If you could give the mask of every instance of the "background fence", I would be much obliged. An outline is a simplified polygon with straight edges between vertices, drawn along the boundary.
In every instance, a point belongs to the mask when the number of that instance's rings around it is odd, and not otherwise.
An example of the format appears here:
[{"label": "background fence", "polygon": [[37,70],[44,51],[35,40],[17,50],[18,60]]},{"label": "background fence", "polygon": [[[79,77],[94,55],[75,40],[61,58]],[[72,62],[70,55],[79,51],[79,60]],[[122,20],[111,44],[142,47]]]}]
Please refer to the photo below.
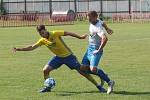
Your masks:
[{"label": "background fence", "polygon": [[[124,21],[131,22],[138,21],[138,19],[142,19],[143,21],[149,21],[150,15],[150,0],[1,0],[1,14],[3,14],[4,15],[0,17],[0,26],[4,26],[6,21],[2,19],[7,19],[7,22],[13,19],[17,20],[19,23],[20,19],[20,15],[21,16],[25,14],[28,14],[28,16],[34,16],[30,18],[33,18],[36,14],[38,20],[30,20],[29,22],[34,24],[29,24],[31,25],[35,25],[35,23],[36,21],[36,24],[39,24],[39,22],[45,22],[48,20],[50,20],[52,12],[55,11],[65,11],[70,9],[74,11],[75,12],[77,17],[76,19],[82,20],[87,18],[87,16],[86,12],[93,10],[95,10],[100,13],[104,16],[107,17],[112,18],[112,22],[126,22]],[[49,22],[45,23],[49,25],[54,25],[54,22],[49,21]],[[45,21],[43,21],[43,18],[45,18]],[[42,21],[38,21],[41,20],[42,17]],[[11,18],[8,17],[10,16]],[[48,16],[46,17],[43,16]],[[27,25],[26,23],[25,26]]]},{"label": "background fence", "polygon": [[65,11],[69,9],[71,9],[78,13],[81,12],[79,13],[87,12],[91,10],[95,10],[102,13],[106,16],[112,16],[112,13],[131,13],[131,11],[136,12],[150,12],[150,0],[1,0],[3,5],[6,10],[6,12],[10,14],[26,12],[35,12],[44,13],[48,13],[51,11],[57,10],[58,11]]}]

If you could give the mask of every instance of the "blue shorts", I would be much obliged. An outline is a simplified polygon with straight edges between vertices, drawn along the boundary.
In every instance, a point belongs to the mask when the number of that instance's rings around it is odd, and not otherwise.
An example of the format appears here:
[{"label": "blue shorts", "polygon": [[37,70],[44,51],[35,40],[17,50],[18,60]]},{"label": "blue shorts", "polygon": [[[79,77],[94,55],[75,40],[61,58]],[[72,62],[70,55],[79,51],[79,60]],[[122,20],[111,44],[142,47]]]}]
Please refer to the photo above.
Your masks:
[{"label": "blue shorts", "polygon": [[82,61],[82,65],[84,65],[92,67],[97,67],[102,56],[103,52],[104,51],[101,51],[95,55],[93,54],[94,50],[97,50],[99,48],[93,45],[90,45],[87,50],[84,56]]},{"label": "blue shorts", "polygon": [[76,57],[77,56],[75,56],[71,54],[72,55],[70,55],[66,57],[60,57],[56,56],[52,58],[53,59],[49,61],[48,64],[50,66],[54,69],[56,69],[60,67],[60,66],[64,64],[70,68],[70,69],[74,69],[79,70],[81,65],[78,61]]}]

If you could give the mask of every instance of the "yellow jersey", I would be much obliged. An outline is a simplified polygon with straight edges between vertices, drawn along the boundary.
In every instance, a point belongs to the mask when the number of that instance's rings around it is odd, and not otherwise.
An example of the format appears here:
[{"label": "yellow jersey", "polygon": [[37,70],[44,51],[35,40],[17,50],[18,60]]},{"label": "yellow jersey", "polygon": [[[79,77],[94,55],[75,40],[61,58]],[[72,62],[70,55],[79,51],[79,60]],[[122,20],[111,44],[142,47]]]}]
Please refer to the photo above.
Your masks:
[{"label": "yellow jersey", "polygon": [[67,46],[64,42],[62,38],[60,37],[64,35],[64,31],[62,30],[58,30],[56,31],[51,31],[49,34],[49,38],[48,39],[44,38],[39,39],[39,41],[33,45],[37,45],[40,46],[44,45],[57,56],[62,57],[66,57],[72,54],[72,52]]}]

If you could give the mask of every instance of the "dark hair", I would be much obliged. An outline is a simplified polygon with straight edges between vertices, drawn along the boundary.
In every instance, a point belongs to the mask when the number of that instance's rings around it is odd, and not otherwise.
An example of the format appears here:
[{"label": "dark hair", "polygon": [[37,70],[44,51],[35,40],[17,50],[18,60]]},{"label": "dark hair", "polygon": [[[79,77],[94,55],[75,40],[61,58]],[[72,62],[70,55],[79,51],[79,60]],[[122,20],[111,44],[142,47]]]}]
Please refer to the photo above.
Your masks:
[{"label": "dark hair", "polygon": [[40,25],[38,26],[37,27],[38,32],[39,31],[46,30],[45,27],[45,25]]},{"label": "dark hair", "polygon": [[88,14],[88,16],[97,17],[98,17],[98,15],[96,11],[89,11]]}]

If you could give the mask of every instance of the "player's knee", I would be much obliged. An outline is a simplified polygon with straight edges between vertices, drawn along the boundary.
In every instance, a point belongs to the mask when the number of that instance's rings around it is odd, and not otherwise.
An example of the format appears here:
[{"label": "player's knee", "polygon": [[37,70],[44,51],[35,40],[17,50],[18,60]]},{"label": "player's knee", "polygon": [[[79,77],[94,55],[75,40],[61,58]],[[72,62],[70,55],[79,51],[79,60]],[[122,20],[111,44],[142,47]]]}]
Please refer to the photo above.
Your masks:
[{"label": "player's knee", "polygon": [[43,67],[43,73],[45,74],[49,72],[44,68]]},{"label": "player's knee", "polygon": [[81,71],[84,71],[89,70],[89,67],[82,65],[80,68]]},{"label": "player's knee", "polygon": [[95,67],[90,67],[91,72],[96,73],[97,72],[97,68]]},{"label": "player's knee", "polygon": [[45,65],[45,67],[43,69],[43,73],[46,74],[50,72],[51,70],[50,66],[49,65]]},{"label": "player's knee", "polygon": [[85,68],[85,66],[80,66],[80,70],[83,71]]}]

